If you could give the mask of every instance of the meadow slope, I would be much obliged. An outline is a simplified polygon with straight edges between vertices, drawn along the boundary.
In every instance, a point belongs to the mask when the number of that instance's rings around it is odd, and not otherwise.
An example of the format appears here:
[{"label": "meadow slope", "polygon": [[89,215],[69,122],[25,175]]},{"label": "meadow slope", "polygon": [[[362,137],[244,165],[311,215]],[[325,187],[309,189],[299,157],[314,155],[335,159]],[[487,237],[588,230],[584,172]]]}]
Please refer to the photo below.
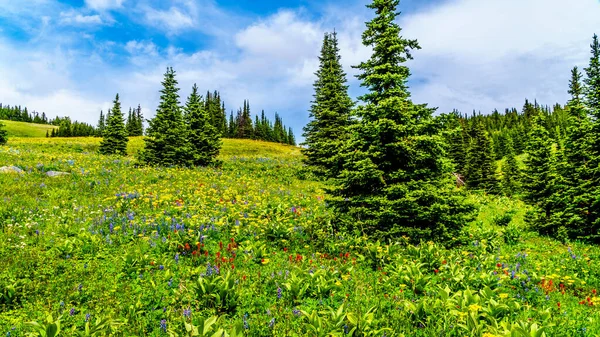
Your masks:
[{"label": "meadow slope", "polygon": [[[530,233],[523,220],[527,209],[519,200],[471,193],[470,200],[478,206],[478,217],[448,249],[429,241],[413,247],[402,237],[395,243],[376,243],[358,235],[341,234],[330,228],[323,182],[300,179],[301,155],[298,147],[244,140],[223,140],[222,167],[189,169],[137,167],[135,155],[143,145],[141,137],[129,141],[129,157],[121,158],[96,155],[99,139],[92,138],[11,138],[7,146],[0,148],[0,165],[15,165],[25,169],[25,174],[0,174],[0,333],[18,337],[37,330],[52,331],[56,320],[60,320],[61,335],[176,336],[460,336],[599,336],[600,328],[599,298],[596,291],[600,285],[600,248],[578,243],[564,244]],[[72,174],[52,179],[43,173],[52,169]],[[39,326],[24,324],[31,321],[39,322]]]},{"label": "meadow slope", "polygon": [[58,127],[53,125],[43,124],[39,124],[22,122],[5,120],[0,120],[0,123],[5,125],[5,127],[8,132],[9,137],[46,137],[46,131],[50,132],[54,129],[58,129]]}]

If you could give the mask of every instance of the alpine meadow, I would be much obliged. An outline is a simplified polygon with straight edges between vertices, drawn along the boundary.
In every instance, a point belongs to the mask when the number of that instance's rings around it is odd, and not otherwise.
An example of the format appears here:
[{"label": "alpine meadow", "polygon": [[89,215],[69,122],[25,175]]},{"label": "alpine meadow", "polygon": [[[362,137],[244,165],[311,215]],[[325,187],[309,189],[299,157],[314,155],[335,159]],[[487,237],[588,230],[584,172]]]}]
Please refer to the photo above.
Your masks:
[{"label": "alpine meadow", "polygon": [[[443,78],[417,72],[421,52],[442,46],[423,42],[403,25],[403,16],[443,5],[434,0],[423,9],[412,1],[360,0],[369,17],[360,27],[362,41],[350,41],[351,23],[315,33],[296,22],[280,29],[299,29],[304,39],[317,38],[320,45],[296,72],[310,77],[312,100],[306,100],[299,117],[283,108],[302,94],[300,81],[276,82],[291,74],[266,74],[267,87],[255,74],[281,69],[265,60],[270,57],[293,58],[295,45],[278,35],[264,35],[241,61],[252,80],[247,84],[229,73],[235,66],[230,59],[214,60],[206,35],[225,36],[233,28],[222,22],[190,37],[176,39],[197,20],[225,19],[225,11],[217,1],[164,1],[174,5],[165,9],[150,1],[119,0],[111,1],[85,0],[82,8],[56,0],[62,11],[35,19],[49,25],[78,26],[88,43],[108,55],[88,57],[99,70],[87,78],[85,71],[69,80],[44,79],[43,61],[27,63],[37,73],[26,84],[0,87],[0,334],[7,336],[199,336],[222,337],[261,336],[396,336],[499,337],[600,336],[600,130],[600,41],[592,30],[578,49],[586,53],[586,65],[570,65],[563,77],[564,102],[543,105],[532,96],[519,108],[468,113],[435,108],[413,87]],[[148,42],[181,41],[165,50],[170,62],[157,62],[161,73],[127,75],[126,63],[108,50],[115,45],[92,39],[105,30],[131,35],[148,17],[160,35],[138,29]],[[51,81],[58,87],[80,83],[81,93],[42,100],[33,89],[35,81]],[[156,47],[114,39],[128,50],[141,53],[132,61],[140,70],[161,54]],[[281,16],[283,4],[265,3],[239,4],[237,21],[250,20],[266,7]],[[17,29],[8,23],[23,12],[0,2],[0,41]],[[82,103],[90,88],[110,92],[92,115],[65,112],[89,108]],[[247,34],[267,31],[270,23],[261,19],[251,28],[235,35],[235,47],[242,48]],[[100,80],[105,62],[111,62],[128,86]],[[214,62],[221,68],[188,70],[189,61]],[[29,10],[55,1],[25,0],[22,5]],[[76,58],[79,52],[56,49],[61,58]],[[461,97],[475,108],[484,99]],[[131,95],[152,87],[153,97]],[[189,47],[195,51],[189,60],[181,56]],[[39,114],[40,101],[53,105]],[[235,112],[227,106],[237,100],[241,106]],[[47,61],[52,69],[64,70],[60,64]],[[279,90],[289,90],[290,96],[278,97]],[[541,94],[551,86],[539,83]],[[202,88],[209,82],[216,90]]]}]

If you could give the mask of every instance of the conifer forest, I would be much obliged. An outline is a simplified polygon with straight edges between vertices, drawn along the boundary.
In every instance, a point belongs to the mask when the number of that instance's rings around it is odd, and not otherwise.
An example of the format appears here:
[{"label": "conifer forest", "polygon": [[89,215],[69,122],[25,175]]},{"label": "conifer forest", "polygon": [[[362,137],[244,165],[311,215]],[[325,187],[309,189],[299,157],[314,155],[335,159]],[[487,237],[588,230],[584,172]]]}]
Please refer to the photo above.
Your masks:
[{"label": "conifer forest", "polygon": [[[538,102],[535,96],[492,111],[445,111],[411,98],[411,60],[419,58],[419,36],[406,36],[400,22],[400,0],[365,0],[370,16],[362,27],[362,43],[371,53],[356,64],[349,64],[341,52],[343,29],[332,29],[322,35],[306,125],[296,125],[286,112],[266,111],[246,100],[236,109],[224,100],[226,90],[181,86],[176,64],[163,69],[156,109],[125,105],[119,92],[108,98],[111,107],[97,112],[93,125],[55,111],[38,112],[12,101],[0,104],[0,332],[6,336],[356,336],[470,336],[489,337],[600,336],[600,108],[600,40],[589,31],[588,65],[572,67],[564,91],[570,98],[564,102]],[[354,69],[362,94],[354,98],[348,67]]]}]

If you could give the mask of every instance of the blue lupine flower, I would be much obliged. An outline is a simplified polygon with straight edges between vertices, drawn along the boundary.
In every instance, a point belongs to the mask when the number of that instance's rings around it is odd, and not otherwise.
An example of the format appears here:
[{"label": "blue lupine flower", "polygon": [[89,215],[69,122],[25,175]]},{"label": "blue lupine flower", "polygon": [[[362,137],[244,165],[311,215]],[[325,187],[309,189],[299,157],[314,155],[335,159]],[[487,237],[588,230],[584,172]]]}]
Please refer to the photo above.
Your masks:
[{"label": "blue lupine flower", "polygon": [[85,317],[85,322],[88,322],[90,318],[90,316],[91,316],[88,312]]},{"label": "blue lupine flower", "polygon": [[164,265],[160,265],[159,268],[160,270],[164,270]]},{"label": "blue lupine flower", "polygon": [[162,332],[166,332],[167,328],[167,324],[165,319],[162,319],[160,322],[160,329],[164,331]]},{"label": "blue lupine flower", "polygon": [[294,307],[293,311],[292,311],[295,316],[300,316],[301,314],[301,312],[295,308]]},{"label": "blue lupine flower", "polygon": [[281,299],[282,295],[282,290],[279,286],[277,289],[277,298],[280,299]]},{"label": "blue lupine flower", "polygon": [[274,326],[275,322],[275,318],[272,318],[269,323],[269,327],[272,328]]},{"label": "blue lupine flower", "polygon": [[176,253],[175,258],[174,258],[176,263],[180,262],[179,261],[179,253]]},{"label": "blue lupine flower", "polygon": [[249,325],[247,321],[248,315],[246,312],[243,317],[243,323],[244,329],[248,330],[249,329]]},{"label": "blue lupine flower", "polygon": [[189,309],[185,309],[183,312],[183,316],[187,318],[189,318],[191,315],[191,309],[187,308]]},{"label": "blue lupine flower", "polygon": [[71,308],[69,314],[70,316],[74,316],[76,312],[75,308]]}]

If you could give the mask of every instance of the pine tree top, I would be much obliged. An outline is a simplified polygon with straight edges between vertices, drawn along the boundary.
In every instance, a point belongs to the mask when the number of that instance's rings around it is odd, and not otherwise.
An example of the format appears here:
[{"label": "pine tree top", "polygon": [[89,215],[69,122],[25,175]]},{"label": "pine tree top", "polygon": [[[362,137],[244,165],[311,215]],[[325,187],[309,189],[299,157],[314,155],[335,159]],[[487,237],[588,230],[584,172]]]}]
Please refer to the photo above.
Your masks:
[{"label": "pine tree top", "polygon": [[375,9],[377,16],[367,23],[367,29],[362,33],[363,45],[374,48],[371,58],[354,67],[363,71],[356,77],[362,81],[361,86],[368,88],[370,92],[358,98],[368,103],[377,104],[386,99],[395,98],[406,101],[410,98],[407,83],[410,72],[407,66],[403,65],[407,60],[412,59],[411,49],[421,49],[417,41],[403,38],[400,34],[402,30],[395,20],[398,15],[397,8],[400,0],[374,0],[372,4],[367,5],[368,8]]}]

